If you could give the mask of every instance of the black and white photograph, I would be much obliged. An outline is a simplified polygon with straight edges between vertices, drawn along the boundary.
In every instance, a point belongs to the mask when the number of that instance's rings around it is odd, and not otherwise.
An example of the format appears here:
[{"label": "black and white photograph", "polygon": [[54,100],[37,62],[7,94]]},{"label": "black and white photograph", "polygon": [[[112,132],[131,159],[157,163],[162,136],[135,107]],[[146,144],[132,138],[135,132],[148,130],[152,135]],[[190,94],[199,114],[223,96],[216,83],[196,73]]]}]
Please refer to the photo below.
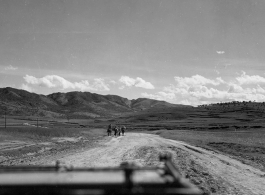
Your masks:
[{"label": "black and white photograph", "polygon": [[261,195],[265,195],[265,0],[0,0],[0,195],[7,195]]}]

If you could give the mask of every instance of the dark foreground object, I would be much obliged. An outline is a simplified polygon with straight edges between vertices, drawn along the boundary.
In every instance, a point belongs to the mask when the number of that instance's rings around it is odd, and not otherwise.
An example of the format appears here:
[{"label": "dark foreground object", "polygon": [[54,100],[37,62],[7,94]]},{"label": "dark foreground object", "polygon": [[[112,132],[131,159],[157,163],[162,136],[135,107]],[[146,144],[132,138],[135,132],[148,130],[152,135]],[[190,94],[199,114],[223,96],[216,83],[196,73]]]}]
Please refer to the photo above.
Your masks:
[{"label": "dark foreground object", "polygon": [[202,193],[199,190],[187,180],[181,177],[178,171],[174,166],[168,156],[161,156],[160,159],[165,162],[164,166],[160,168],[158,167],[145,167],[141,168],[129,163],[122,163],[120,167],[114,168],[77,168],[61,166],[57,162],[56,166],[47,166],[43,167],[37,166],[0,167],[0,194],[3,195],[54,195],[62,195],[60,194],[69,195],[113,194],[155,194],[198,195]]}]

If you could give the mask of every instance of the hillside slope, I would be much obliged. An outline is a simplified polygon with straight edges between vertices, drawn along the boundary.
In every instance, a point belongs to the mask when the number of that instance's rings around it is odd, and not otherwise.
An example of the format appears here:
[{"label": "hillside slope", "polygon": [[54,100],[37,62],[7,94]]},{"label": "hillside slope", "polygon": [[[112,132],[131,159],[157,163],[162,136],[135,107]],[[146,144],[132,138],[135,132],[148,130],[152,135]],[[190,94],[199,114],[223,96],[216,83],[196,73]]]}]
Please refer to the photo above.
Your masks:
[{"label": "hillside slope", "polygon": [[118,115],[122,113],[128,113],[145,110],[153,108],[160,108],[181,107],[182,105],[171,104],[167,102],[163,101],[154,100],[145,98],[141,98],[132,100],[115,95],[102,95],[94,93],[86,92],[80,92],[56,93],[51,94],[46,96],[46,95],[31,93],[27,91],[8,87],[6,88],[0,88],[0,114],[3,114],[6,110],[8,114],[13,115],[19,115],[51,117],[65,118],[66,116],[70,116],[72,118],[93,118],[103,116],[113,116]]}]

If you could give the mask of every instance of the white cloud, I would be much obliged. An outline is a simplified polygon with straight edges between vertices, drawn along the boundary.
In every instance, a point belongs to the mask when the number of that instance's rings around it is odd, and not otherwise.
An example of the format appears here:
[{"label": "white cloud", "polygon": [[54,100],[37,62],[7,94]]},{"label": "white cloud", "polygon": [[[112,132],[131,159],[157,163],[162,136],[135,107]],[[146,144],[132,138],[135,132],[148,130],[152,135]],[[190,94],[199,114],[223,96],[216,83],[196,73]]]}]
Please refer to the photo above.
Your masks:
[{"label": "white cloud", "polygon": [[186,100],[182,100],[178,103],[180,104],[187,105],[192,105],[192,102],[188,101],[190,100],[184,99]]},{"label": "white cloud", "polygon": [[171,100],[175,98],[176,97],[174,93],[169,92],[169,93],[162,91],[157,93],[159,94],[157,95],[161,95],[160,96],[164,98],[162,99],[170,99]]},{"label": "white cloud", "polygon": [[242,70],[242,74],[238,77],[236,79],[240,85],[244,85],[257,84],[265,84],[265,78],[258,75],[254,75],[250,76],[248,75],[243,71]]},{"label": "white cloud", "polygon": [[[23,77],[28,84],[39,85],[45,87],[52,88],[59,87],[65,89],[75,89],[76,86],[72,83],[68,81],[62,77],[55,75],[47,75],[41,78],[37,78],[33,76],[27,75],[24,77]],[[81,81],[81,83],[79,83],[78,82],[77,87],[79,87],[79,84],[86,84],[85,81]]]},{"label": "white cloud", "polygon": [[95,90],[102,91],[108,91],[110,90],[108,86],[105,82],[104,79],[100,78],[96,78],[92,84],[92,88]]},{"label": "white cloud", "polygon": [[47,75],[41,78],[37,78],[33,76],[27,75],[24,77],[23,77],[27,83],[33,85],[37,85],[50,88],[60,88],[65,90],[66,89],[74,89],[82,91],[87,91],[91,90],[96,91],[108,91],[110,90],[108,86],[102,78],[98,78],[94,79],[92,83],[90,84],[88,80],[83,80],[79,82],[71,82],[57,75]]},{"label": "white cloud", "polygon": [[131,86],[139,87],[147,89],[153,89],[155,88],[151,83],[146,81],[139,77],[138,77],[135,79],[131,78],[127,76],[120,76],[122,77],[118,80],[126,86],[130,87]]},{"label": "white cloud", "polygon": [[26,82],[30,84],[39,84],[39,82],[37,78],[33,76],[27,75],[24,77],[23,77]]},{"label": "white cloud", "polygon": [[216,51],[217,54],[224,54],[226,52],[224,51]]},{"label": "white cloud", "polygon": [[9,70],[13,71],[19,69],[16,67],[14,67],[11,65],[8,66],[7,67],[6,65],[5,70]]},{"label": "white cloud", "polygon": [[217,78],[213,80],[212,79],[208,79],[200,75],[195,75],[191,77],[174,77],[174,78],[176,82],[178,87],[185,88],[187,89],[191,87],[192,86],[197,86],[210,84],[211,85],[218,85],[224,82],[220,77]]},{"label": "white cloud", "polygon": [[120,76],[122,77],[118,80],[127,86],[131,86],[135,85],[135,79],[131,78],[127,76]]},{"label": "white cloud", "polygon": [[113,80],[110,80],[110,83],[115,85],[117,82]]},{"label": "white cloud", "polygon": [[29,92],[33,92],[33,89],[29,86],[26,84],[22,84],[20,88]]},{"label": "white cloud", "polygon": [[142,95],[140,96],[142,96],[146,98],[158,100],[163,100],[163,97],[157,94],[149,94],[145,92],[140,94]]},{"label": "white cloud", "polygon": [[228,93],[242,93],[244,90],[241,86],[233,83],[232,82],[229,86]]},{"label": "white cloud", "polygon": [[162,100],[169,101],[175,98],[175,94],[173,93],[168,93],[161,91],[163,92],[159,92],[156,94],[149,94],[145,92],[141,94],[143,97],[151,99]]},{"label": "white cloud", "polygon": [[219,76],[220,72],[219,71],[215,69],[214,72],[215,70],[216,74],[218,74]]},{"label": "white cloud", "polygon": [[151,83],[146,81],[141,78],[137,77],[136,79],[135,86],[138,87],[144,88],[147,89],[154,89],[155,88]]},{"label": "white cloud", "polygon": [[173,103],[180,104],[186,104],[195,105],[212,103],[230,101],[264,101],[265,97],[265,78],[257,75],[249,76],[244,71],[241,76],[237,77],[233,80],[226,81],[219,77],[214,79],[209,79],[204,77],[200,75],[196,75],[189,77],[174,77],[176,82],[175,84],[171,84],[165,87],[160,91],[154,94],[142,93],[141,95],[152,99],[163,100]]}]

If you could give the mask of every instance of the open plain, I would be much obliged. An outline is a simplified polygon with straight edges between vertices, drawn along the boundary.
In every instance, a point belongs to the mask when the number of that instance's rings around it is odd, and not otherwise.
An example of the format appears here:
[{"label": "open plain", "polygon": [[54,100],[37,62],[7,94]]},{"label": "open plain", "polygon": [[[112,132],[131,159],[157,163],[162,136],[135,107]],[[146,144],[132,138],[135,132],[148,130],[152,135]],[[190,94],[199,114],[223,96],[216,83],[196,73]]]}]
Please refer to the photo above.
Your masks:
[{"label": "open plain", "polygon": [[[203,195],[265,195],[265,21],[265,0],[199,0],[195,1],[179,0],[89,0],[70,1],[66,0],[41,1],[37,0],[0,0],[0,170],[20,170],[27,171],[47,165],[55,165],[47,169],[70,171],[72,167],[115,167],[126,161],[133,162],[140,166],[161,166],[159,159],[160,154],[170,154],[174,163],[182,176],[201,189]],[[126,187],[133,192],[143,192],[141,186],[137,189],[131,188],[130,172],[125,169]],[[125,136],[113,136],[113,131],[123,130],[126,126]],[[17,176],[13,175],[7,182],[3,173],[2,178],[10,185]],[[177,191],[166,188],[166,193],[172,193]],[[78,188],[78,193],[88,193],[85,190]],[[59,167],[60,163],[70,167]],[[100,193],[103,189],[97,189],[96,193]],[[0,190],[4,187],[0,181]]]},{"label": "open plain", "polygon": [[[200,118],[202,113],[207,114],[204,110],[197,116],[190,117],[185,113],[181,115],[176,112],[160,112],[156,111],[152,112],[152,117],[161,117],[151,121],[148,114],[131,115],[114,118],[85,119],[57,120],[51,120],[43,118],[25,117],[9,116],[7,128],[0,127],[1,138],[0,153],[1,165],[52,165],[58,160],[63,164],[86,167],[109,167],[118,166],[125,161],[135,162],[140,166],[161,166],[158,158],[160,154],[171,154],[174,163],[178,168],[183,176],[187,178],[202,190],[204,194],[255,194],[262,195],[265,190],[264,153],[264,132],[263,123],[259,122],[259,128],[255,128],[256,124],[248,123],[248,127],[243,123],[236,123],[231,119],[225,122],[222,118],[218,120],[208,117],[207,121],[211,124],[215,121],[214,125],[222,128],[213,130],[211,125],[205,122],[205,118]],[[118,137],[106,137],[106,128],[109,123],[127,126],[126,136]],[[166,115],[170,120],[162,119]],[[188,130],[192,125],[198,129],[192,128]],[[3,117],[0,124],[4,124]],[[241,128],[234,128],[240,124]],[[229,126],[223,130],[222,126]],[[189,108],[185,110],[190,114]],[[131,123],[130,120],[138,122]]]}]

